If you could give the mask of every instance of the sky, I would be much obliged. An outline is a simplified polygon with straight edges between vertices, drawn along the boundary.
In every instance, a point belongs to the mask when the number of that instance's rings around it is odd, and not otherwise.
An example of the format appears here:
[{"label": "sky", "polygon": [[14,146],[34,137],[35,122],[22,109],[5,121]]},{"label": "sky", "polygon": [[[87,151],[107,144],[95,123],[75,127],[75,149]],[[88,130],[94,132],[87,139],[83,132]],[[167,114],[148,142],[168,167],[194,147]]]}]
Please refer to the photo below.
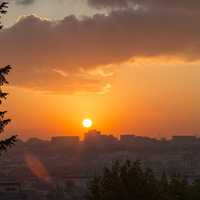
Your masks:
[{"label": "sky", "polygon": [[117,135],[131,133],[142,136],[157,137],[169,137],[173,135],[200,135],[200,125],[199,121],[200,115],[200,78],[200,29],[199,25],[200,9],[200,2],[193,0],[176,0],[172,1],[158,0],[10,0],[8,12],[2,19],[4,28],[0,33],[0,66],[11,64],[13,68],[9,76],[9,86],[5,88],[10,94],[4,105],[12,122],[7,129],[8,134],[16,133],[23,139],[34,137],[49,138],[56,135],[79,135],[81,138],[86,130],[82,127],[81,122],[84,118],[91,118],[94,124],[93,128],[100,130],[105,133]]}]

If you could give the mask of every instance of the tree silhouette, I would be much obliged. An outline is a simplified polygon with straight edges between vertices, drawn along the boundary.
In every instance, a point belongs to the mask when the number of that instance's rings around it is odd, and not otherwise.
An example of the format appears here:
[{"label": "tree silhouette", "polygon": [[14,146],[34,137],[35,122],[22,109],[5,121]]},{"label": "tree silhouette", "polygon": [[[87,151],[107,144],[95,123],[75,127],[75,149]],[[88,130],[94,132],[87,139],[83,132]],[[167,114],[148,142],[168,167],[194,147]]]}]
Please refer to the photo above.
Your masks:
[{"label": "tree silhouette", "polygon": [[155,177],[153,171],[149,169],[143,170],[139,161],[133,162],[127,161],[123,163],[116,161],[110,168],[106,167],[104,170],[102,175],[91,180],[88,185],[88,194],[86,195],[86,199],[91,200],[129,200],[133,199],[144,200],[161,200],[159,190],[159,181]]},{"label": "tree silhouette", "polygon": [[[8,93],[3,91],[2,88],[5,84],[8,84],[6,77],[11,69],[11,67],[12,66],[8,65],[1,68],[0,69],[0,104],[2,104],[2,100],[6,99]],[[16,141],[17,136],[15,135],[8,138],[0,140],[0,154],[4,151],[11,147]],[[3,133],[5,128],[11,120],[6,118],[5,117],[5,113],[6,115],[7,111],[0,111],[0,134],[2,134]],[[8,6],[8,2],[0,2],[0,20],[2,16],[2,15],[6,14]],[[2,25],[0,21],[0,28],[1,30],[3,26]]]},{"label": "tree silhouette", "polygon": [[88,184],[88,189],[87,193],[85,197],[86,200],[200,200],[200,180],[195,180],[189,184],[181,175],[176,175],[169,177],[164,173],[161,177],[155,175],[151,169],[144,169],[140,162],[133,162],[127,161],[121,163],[117,161],[110,167],[106,167],[101,175],[93,177]]}]

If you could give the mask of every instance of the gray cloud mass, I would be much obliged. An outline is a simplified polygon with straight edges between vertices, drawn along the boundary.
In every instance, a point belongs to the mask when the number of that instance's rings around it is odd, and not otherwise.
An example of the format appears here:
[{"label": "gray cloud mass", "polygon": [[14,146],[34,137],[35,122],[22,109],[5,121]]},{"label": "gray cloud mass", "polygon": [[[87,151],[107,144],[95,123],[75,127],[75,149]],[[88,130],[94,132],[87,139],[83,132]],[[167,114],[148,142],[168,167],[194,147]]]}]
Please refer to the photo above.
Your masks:
[{"label": "gray cloud mass", "polygon": [[[107,15],[99,14],[92,17],[86,17],[82,19],[78,19],[72,15],[65,18],[59,21],[50,21],[39,18],[33,15],[21,18],[15,25],[0,32],[0,41],[2,48],[0,48],[0,65],[11,64],[14,68],[11,78],[13,84],[17,86],[33,88],[33,89],[56,92],[73,92],[78,90],[85,91],[99,92],[109,84],[110,76],[106,76],[106,70],[114,71],[114,68],[108,69],[102,66],[113,64],[117,67],[121,63],[135,57],[142,56],[148,57],[163,56],[175,56],[190,60],[193,59],[199,60],[200,56],[200,31],[198,14],[190,14],[183,12],[174,12],[155,10],[136,10],[129,8],[121,10],[116,10]],[[193,8],[195,3],[192,1],[190,7]],[[183,6],[187,5],[187,1],[183,1]],[[175,0],[175,6],[179,1]],[[196,3],[196,9],[200,4]],[[156,2],[153,0],[149,0],[149,2]],[[119,4],[123,1],[118,0]]]},{"label": "gray cloud mass", "polygon": [[166,9],[170,8],[172,9],[176,9],[195,10],[200,10],[200,1],[196,0],[88,0],[89,5],[99,8],[103,7],[107,8],[106,7],[114,8],[115,7],[122,8],[126,7],[127,8],[132,6],[133,5],[138,5],[145,6],[148,8],[153,8]]}]

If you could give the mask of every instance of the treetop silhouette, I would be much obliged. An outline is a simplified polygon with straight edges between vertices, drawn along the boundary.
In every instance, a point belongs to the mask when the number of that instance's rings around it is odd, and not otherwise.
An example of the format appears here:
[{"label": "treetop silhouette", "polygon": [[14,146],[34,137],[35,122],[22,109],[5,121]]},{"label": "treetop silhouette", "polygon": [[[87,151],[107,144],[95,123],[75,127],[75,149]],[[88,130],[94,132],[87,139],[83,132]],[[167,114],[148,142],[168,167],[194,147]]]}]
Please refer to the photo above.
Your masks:
[{"label": "treetop silhouette", "polygon": [[[3,100],[5,100],[7,97],[8,93],[3,91],[2,88],[4,85],[8,84],[6,77],[10,71],[12,66],[8,65],[1,68],[0,69],[0,104],[2,104]],[[11,147],[12,146],[13,146],[16,141],[17,137],[18,136],[14,135],[13,136],[0,140],[0,154],[4,151]],[[0,134],[2,134],[4,132],[5,128],[11,121],[11,119],[7,118],[5,118],[7,111],[0,111]],[[8,3],[3,1],[4,2],[0,2],[0,19],[3,17],[1,16],[7,13]],[[0,28],[1,30],[3,26],[2,25],[0,21]]]}]

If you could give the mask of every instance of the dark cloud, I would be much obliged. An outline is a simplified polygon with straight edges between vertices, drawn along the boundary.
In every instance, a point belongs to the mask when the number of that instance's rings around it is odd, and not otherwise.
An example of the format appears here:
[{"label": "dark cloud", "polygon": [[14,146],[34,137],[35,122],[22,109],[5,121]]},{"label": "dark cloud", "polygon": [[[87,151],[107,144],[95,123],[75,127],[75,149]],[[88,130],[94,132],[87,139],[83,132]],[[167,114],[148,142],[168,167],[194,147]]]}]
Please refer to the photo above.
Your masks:
[{"label": "dark cloud", "polygon": [[199,10],[200,12],[200,1],[196,0],[88,0],[89,5],[99,8],[105,7],[112,8],[126,8],[131,7],[137,5],[144,6],[148,8],[168,9],[179,9],[192,11],[197,10],[195,11]]},{"label": "dark cloud", "polygon": [[44,20],[34,16],[25,17],[20,20],[12,27],[4,30],[0,33],[0,41],[2,48],[0,48],[0,64],[12,64],[14,68],[11,79],[13,84],[24,87],[29,87],[39,90],[63,92],[86,91],[98,92],[108,88],[110,76],[113,68],[106,68],[100,66],[112,64],[117,65],[131,58],[142,56],[150,57],[155,56],[176,56],[188,59],[200,59],[200,35],[199,18],[192,15],[186,15],[181,13],[136,11],[131,9],[114,11],[108,15],[97,15],[80,20],[73,16],[69,16],[62,20],[55,22]]},{"label": "dark cloud", "polygon": [[31,4],[36,0],[18,0],[19,3],[25,5]]},{"label": "dark cloud", "polygon": [[25,5],[30,5],[34,3],[36,1],[34,0],[11,0],[9,1],[13,1],[18,4]]},{"label": "dark cloud", "polygon": [[113,8],[111,7],[119,8],[128,7],[129,4],[131,0],[88,0],[89,5],[93,6],[97,8],[103,8],[101,7],[105,8],[109,7]]}]

